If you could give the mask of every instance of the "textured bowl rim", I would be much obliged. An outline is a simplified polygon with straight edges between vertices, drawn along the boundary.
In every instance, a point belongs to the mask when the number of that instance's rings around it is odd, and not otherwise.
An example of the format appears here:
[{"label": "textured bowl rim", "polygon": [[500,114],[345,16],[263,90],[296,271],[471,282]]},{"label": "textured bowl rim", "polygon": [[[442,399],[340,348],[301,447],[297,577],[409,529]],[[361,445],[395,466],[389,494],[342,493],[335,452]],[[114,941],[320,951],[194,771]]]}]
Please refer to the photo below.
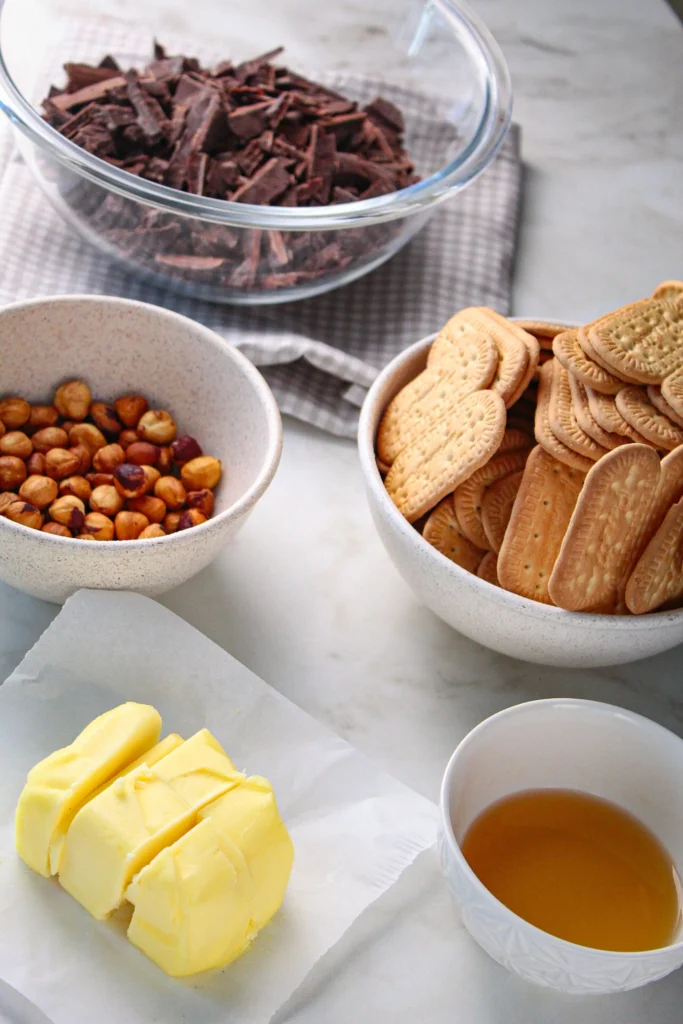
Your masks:
[{"label": "textured bowl rim", "polygon": [[[425,541],[404,518],[388,496],[375,461],[374,441],[377,424],[382,411],[378,406],[380,392],[410,360],[428,349],[438,332],[434,332],[416,342],[398,354],[379,374],[368,391],[361,408],[357,438],[360,462],[366,484],[379,504],[383,513],[408,543],[419,545],[423,557],[428,559],[438,571],[446,572],[458,582],[473,588],[492,604],[501,606],[535,619],[546,620],[550,625],[560,622],[570,622],[577,628],[589,629],[599,627],[620,633],[648,630],[657,624],[683,622],[683,608],[635,615],[615,615],[570,611],[536,601],[511,593],[480,578],[452,562]],[[572,327],[577,325],[560,319],[543,317],[548,322]],[[514,317],[511,320],[539,319]]]},{"label": "textured bowl rim", "polygon": [[[441,15],[472,61],[472,75],[479,74],[484,83],[484,103],[479,123],[467,147],[456,159],[422,181],[390,194],[356,202],[331,205],[318,208],[291,208],[260,206],[198,196],[139,178],[85,151],[53,129],[16,85],[0,48],[0,82],[7,96],[0,95],[0,105],[11,121],[31,142],[80,175],[125,197],[178,214],[245,228],[267,228],[283,230],[309,230],[368,225],[406,216],[443,199],[468,184],[490,164],[503,142],[511,122],[512,100],[510,76],[503,53],[485,24],[464,0],[431,0],[423,12],[414,38],[417,42],[436,11]],[[0,26],[4,1],[0,0]]]},{"label": "textured bowl rim", "polygon": [[[234,503],[198,526],[161,537],[125,541],[126,550],[137,548],[142,549],[151,545],[191,543],[193,537],[213,529],[217,523],[235,520],[256,504],[271,483],[279,464],[282,452],[283,430],[279,408],[271,390],[261,373],[236,347],[209,328],[191,318],[151,303],[111,296],[69,294],[18,301],[0,308],[0,320],[7,313],[46,306],[82,303],[113,308],[153,310],[160,320],[174,323],[185,328],[188,323],[199,333],[205,343],[236,364],[242,371],[258,397],[265,415],[268,438],[266,456],[256,479]],[[76,545],[90,549],[92,541],[61,537],[17,524],[0,515],[0,530],[7,528],[35,538],[44,538],[47,543],[67,544],[72,551]],[[97,541],[97,551],[120,552],[121,540]]]},{"label": "textured bowl rim", "polygon": [[448,762],[442,778],[439,799],[439,813],[443,836],[460,867],[477,890],[491,900],[523,927],[545,940],[549,939],[569,950],[588,951],[606,959],[628,959],[637,960],[643,957],[663,956],[673,951],[683,952],[683,933],[677,941],[652,949],[637,951],[625,951],[607,950],[571,942],[544,930],[521,917],[499,900],[480,880],[470,866],[463,854],[454,832],[450,812],[450,796],[453,788],[452,779],[457,762],[469,745],[494,722],[520,716],[537,707],[574,708],[583,708],[596,715],[615,714],[632,722],[640,728],[646,728],[658,735],[667,737],[683,745],[683,738],[660,724],[642,715],[616,705],[587,699],[554,697],[524,702],[505,708],[482,720],[467,733],[456,747]]}]

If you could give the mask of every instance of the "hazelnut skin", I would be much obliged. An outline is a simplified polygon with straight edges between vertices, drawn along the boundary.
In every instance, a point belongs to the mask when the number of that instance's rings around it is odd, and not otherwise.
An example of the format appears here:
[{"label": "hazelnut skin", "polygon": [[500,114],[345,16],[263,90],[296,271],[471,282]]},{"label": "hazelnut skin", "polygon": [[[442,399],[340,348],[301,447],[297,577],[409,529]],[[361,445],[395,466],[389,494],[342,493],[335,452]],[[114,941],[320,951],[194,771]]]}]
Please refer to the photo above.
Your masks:
[{"label": "hazelnut skin", "polygon": [[209,456],[200,456],[185,464],[181,469],[181,479],[187,490],[194,491],[206,488],[213,489],[219,482],[222,472],[222,466],[221,461]]},{"label": "hazelnut skin", "polygon": [[132,540],[137,539],[140,533],[149,525],[149,521],[143,514],[132,511],[123,510],[117,514],[114,524],[117,540]]},{"label": "hazelnut skin", "polygon": [[59,523],[53,521],[46,523],[42,526],[42,532],[48,533],[57,536],[66,537],[71,539],[72,535],[68,528]]},{"label": "hazelnut skin", "polygon": [[78,457],[80,462],[78,473],[82,476],[91,469],[91,456],[86,447],[81,444],[74,445],[67,450]]},{"label": "hazelnut skin", "polygon": [[138,422],[148,408],[147,400],[143,396],[137,395],[126,395],[116,400],[114,404],[115,411],[120,421],[128,428],[135,428]]},{"label": "hazelnut skin", "polygon": [[161,445],[167,445],[175,438],[177,430],[176,423],[166,410],[148,410],[139,420],[136,429],[142,440]]},{"label": "hazelnut skin", "polygon": [[187,492],[186,503],[187,508],[197,508],[209,519],[213,512],[215,499],[213,491],[207,488],[204,488],[200,490]]},{"label": "hazelnut skin", "polygon": [[101,402],[93,402],[90,407],[90,416],[99,429],[108,436],[113,437],[118,437],[122,429],[122,425],[116,414],[114,407]]},{"label": "hazelnut skin", "polygon": [[143,496],[131,499],[126,502],[126,508],[131,511],[139,512],[146,516],[151,524],[158,524],[162,522],[166,515],[167,511],[165,503],[159,498],[149,495],[143,495]]},{"label": "hazelnut skin", "polygon": [[28,426],[34,432],[45,427],[56,426],[58,422],[59,416],[58,410],[53,405],[33,405],[31,408]]},{"label": "hazelnut skin", "polygon": [[81,466],[81,459],[79,453],[59,448],[48,451],[45,457],[45,474],[53,479],[60,480],[69,476],[79,473]]},{"label": "hazelnut skin", "polygon": [[41,453],[33,452],[26,462],[28,475],[44,475],[45,465],[45,456]]},{"label": "hazelnut skin", "polygon": [[27,472],[25,463],[20,459],[14,456],[0,456],[0,488],[3,490],[17,490],[27,477]]},{"label": "hazelnut skin", "polygon": [[62,417],[69,420],[82,421],[87,417],[92,398],[88,385],[84,381],[75,380],[67,382],[59,387],[55,393],[53,403]]},{"label": "hazelnut skin", "polygon": [[97,472],[86,473],[86,478],[93,489],[105,485],[109,485],[114,486],[114,479],[113,474]]},{"label": "hazelnut skin", "polygon": [[59,494],[71,494],[76,496],[86,503],[90,500],[92,490],[91,486],[85,477],[81,475],[73,475],[61,481],[59,485]]},{"label": "hazelnut skin", "polygon": [[91,510],[101,513],[112,518],[123,508],[124,502],[123,498],[119,493],[115,486],[106,484],[95,487],[92,491],[89,501]]},{"label": "hazelnut skin", "polygon": [[173,467],[173,463],[172,452],[170,446],[165,446],[160,449],[160,454],[156,463],[156,466],[160,471],[162,475],[166,475],[171,474]]},{"label": "hazelnut skin", "polygon": [[96,540],[105,541],[114,540],[115,532],[114,522],[107,516],[98,512],[90,512],[85,517],[83,528],[83,532],[92,535]]},{"label": "hazelnut skin", "polygon": [[182,435],[172,442],[170,446],[173,460],[177,465],[182,465],[195,458],[202,456],[203,452],[198,442],[192,437],[188,435]]},{"label": "hazelnut skin", "polygon": [[57,522],[72,529],[80,530],[83,525],[85,517],[85,507],[83,501],[74,495],[65,495],[59,497],[53,502],[49,508],[49,514],[52,519]]},{"label": "hazelnut skin", "polygon": [[5,514],[7,518],[16,523],[32,529],[40,530],[43,524],[43,515],[35,506],[28,502],[17,500],[9,506]]},{"label": "hazelnut skin", "polygon": [[19,497],[25,501],[29,502],[39,510],[45,509],[49,505],[58,497],[58,486],[56,481],[46,476],[30,475],[22,484],[19,489]]},{"label": "hazelnut skin", "polygon": [[145,472],[145,467],[131,464],[126,462],[116,468],[114,472],[115,486],[119,494],[126,499],[134,498],[142,496],[146,492],[147,486],[147,478]]},{"label": "hazelnut skin", "polygon": [[176,511],[184,506],[186,498],[186,491],[184,485],[174,477],[170,476],[163,476],[154,484],[154,494],[164,502],[170,511]]},{"label": "hazelnut skin", "polygon": [[126,450],[132,444],[140,440],[139,436],[134,429],[127,428],[121,431],[117,442]]},{"label": "hazelnut skin", "polygon": [[33,446],[29,437],[23,431],[14,430],[6,432],[0,440],[0,454],[5,455],[12,455],[22,459],[28,459],[33,451]]},{"label": "hazelnut skin", "polygon": [[113,473],[115,469],[125,461],[125,453],[122,447],[116,443],[112,443],[100,449],[94,454],[92,462],[94,469],[99,472],[109,473]]},{"label": "hazelnut skin", "polygon": [[21,428],[30,420],[31,408],[28,402],[21,398],[17,397],[9,397],[0,400],[0,419],[7,430],[16,430]]},{"label": "hazelnut skin", "polygon": [[92,457],[97,451],[107,445],[107,441],[101,430],[93,424],[87,423],[78,423],[73,426],[69,432],[69,442],[74,446],[80,444],[84,446]]},{"label": "hazelnut skin", "polygon": [[178,532],[201,524],[207,521],[207,517],[198,509],[194,508],[181,512],[177,528]]},{"label": "hazelnut skin", "polygon": [[164,529],[158,523],[152,523],[142,531],[138,536],[137,540],[149,539],[166,536]]},{"label": "hazelnut skin", "polygon": [[40,453],[45,454],[55,448],[66,448],[69,441],[68,433],[61,427],[51,426],[39,430],[33,435],[32,440],[33,450]]},{"label": "hazelnut skin", "polygon": [[166,533],[167,534],[171,534],[177,531],[179,521],[181,516],[181,512],[176,511],[174,512],[169,512],[164,519],[163,523],[163,527]]},{"label": "hazelnut skin", "polygon": [[0,516],[3,516],[10,505],[17,500],[17,496],[16,492],[7,491],[3,492],[0,492]]},{"label": "hazelnut skin", "polygon": [[142,467],[145,474],[146,484],[145,493],[152,493],[156,483],[162,475],[156,467],[146,465]]},{"label": "hazelnut skin", "polygon": [[132,463],[138,465],[146,465],[153,466],[159,457],[161,449],[158,446],[145,441],[135,441],[126,450],[126,462]]}]

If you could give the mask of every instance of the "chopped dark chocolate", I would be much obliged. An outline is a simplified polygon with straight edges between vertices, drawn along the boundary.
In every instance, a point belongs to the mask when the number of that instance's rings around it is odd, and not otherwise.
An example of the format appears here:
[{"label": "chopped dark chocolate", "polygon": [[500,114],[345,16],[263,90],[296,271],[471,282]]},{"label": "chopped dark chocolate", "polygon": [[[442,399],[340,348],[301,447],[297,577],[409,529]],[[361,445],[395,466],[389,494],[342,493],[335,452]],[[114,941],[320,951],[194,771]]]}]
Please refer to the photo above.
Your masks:
[{"label": "chopped dark chocolate", "polygon": [[269,203],[284,192],[291,183],[292,179],[288,171],[289,161],[275,156],[269,160],[252,178],[238,188],[232,197],[233,201],[264,205]]}]

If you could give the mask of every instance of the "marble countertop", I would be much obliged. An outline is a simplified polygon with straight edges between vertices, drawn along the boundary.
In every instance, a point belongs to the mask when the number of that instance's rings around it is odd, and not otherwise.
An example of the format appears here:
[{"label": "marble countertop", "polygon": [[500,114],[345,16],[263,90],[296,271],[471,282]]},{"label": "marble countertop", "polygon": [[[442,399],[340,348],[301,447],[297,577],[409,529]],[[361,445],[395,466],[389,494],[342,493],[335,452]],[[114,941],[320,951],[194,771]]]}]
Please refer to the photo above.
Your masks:
[{"label": "marble countertop", "polygon": [[[547,669],[498,656],[455,633],[422,607],[392,566],[371,524],[354,446],[289,421],[280,473],[233,546],[205,571],[162,601],[266,680],[407,784],[435,800],[447,757],[464,734],[486,715],[519,701],[553,695],[592,697],[637,710],[683,734],[683,675],[680,649],[639,664],[595,671]],[[515,93],[515,119],[522,124],[526,182],[514,295],[514,313],[584,320],[651,290],[659,280],[683,273],[683,30],[663,0],[478,0],[476,8],[499,40],[510,65]],[[370,1021],[484,1024],[634,1024],[648,1017],[652,1024],[680,1024],[683,1001],[683,972],[631,995],[573,1000],[527,986],[491,963],[466,936],[454,916],[432,855],[356,925],[310,978],[278,1020],[303,1022]],[[38,7],[72,13],[108,12],[152,22],[159,30],[214,32],[230,7],[217,0],[119,0],[114,9],[107,0],[35,0]],[[58,610],[0,585],[0,680],[8,674]],[[373,48],[391,0],[338,0],[340,33],[327,43],[342,67],[348,46]],[[298,0],[271,1],[268,13],[282,21],[283,38],[297,14]],[[269,5],[256,1],[239,14],[241,20]]]}]

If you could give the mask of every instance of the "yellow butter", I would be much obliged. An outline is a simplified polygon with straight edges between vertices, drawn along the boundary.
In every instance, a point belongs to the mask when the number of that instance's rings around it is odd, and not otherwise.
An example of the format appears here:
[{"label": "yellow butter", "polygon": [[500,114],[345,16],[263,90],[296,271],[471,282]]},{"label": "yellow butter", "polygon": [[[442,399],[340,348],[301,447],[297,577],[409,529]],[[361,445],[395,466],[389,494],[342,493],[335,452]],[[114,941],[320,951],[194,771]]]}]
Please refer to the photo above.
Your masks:
[{"label": "yellow butter", "polygon": [[161,716],[152,706],[129,702],[112,709],[91,722],[68,747],[55,751],[32,769],[18,802],[15,824],[15,839],[18,852],[27,865],[44,876],[50,876],[51,846],[56,850],[51,859],[58,862],[60,848],[69,825],[82,803],[100,786],[132,761],[148,750],[158,741],[161,728]]},{"label": "yellow butter", "polygon": [[208,731],[203,730],[157,761],[153,769],[144,764],[114,781],[80,809],[74,818],[66,837],[58,876],[62,886],[95,917],[102,920],[120,905],[131,879],[166,846],[174,842],[194,825],[200,809],[244,779]]},{"label": "yellow butter", "polygon": [[136,876],[126,895],[135,908],[128,932],[128,939],[171,976],[183,976],[226,965],[247,949],[253,935],[251,912],[253,904],[253,882],[244,858],[236,846],[220,836],[208,818],[198,824],[174,844],[166,848]]},{"label": "yellow butter", "polygon": [[268,780],[259,776],[252,776],[199,812],[199,819],[208,818],[221,835],[236,845],[244,857],[251,874],[254,886],[254,898],[253,919],[256,930],[260,930],[271,919],[282,903],[291,872],[294,854],[291,838],[279,814],[272,786]]}]

